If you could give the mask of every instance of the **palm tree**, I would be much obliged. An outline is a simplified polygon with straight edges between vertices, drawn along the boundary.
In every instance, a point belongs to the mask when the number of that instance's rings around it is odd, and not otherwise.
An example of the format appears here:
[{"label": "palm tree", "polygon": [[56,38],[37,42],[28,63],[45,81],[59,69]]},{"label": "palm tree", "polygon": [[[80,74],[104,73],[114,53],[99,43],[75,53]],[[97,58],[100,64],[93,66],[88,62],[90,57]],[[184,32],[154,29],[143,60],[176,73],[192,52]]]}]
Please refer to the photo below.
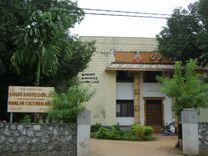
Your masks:
[{"label": "palm tree", "polygon": [[34,11],[25,26],[15,38],[15,42],[17,46],[17,51],[12,55],[11,61],[14,66],[19,73],[21,71],[21,67],[27,65],[33,67],[35,66],[35,80],[34,85],[39,87],[41,74],[45,75],[54,74],[58,69],[59,65],[58,58],[60,55],[63,44],[63,38],[64,32],[60,31],[58,23],[59,25],[62,22],[54,22],[55,14],[51,12]]}]

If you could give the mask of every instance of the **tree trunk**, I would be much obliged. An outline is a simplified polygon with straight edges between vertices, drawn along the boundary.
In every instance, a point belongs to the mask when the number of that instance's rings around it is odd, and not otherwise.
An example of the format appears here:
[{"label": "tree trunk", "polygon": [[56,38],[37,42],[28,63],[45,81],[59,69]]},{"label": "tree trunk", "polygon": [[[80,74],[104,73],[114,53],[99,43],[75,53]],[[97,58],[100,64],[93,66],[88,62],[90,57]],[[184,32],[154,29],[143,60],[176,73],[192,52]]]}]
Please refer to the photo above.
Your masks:
[{"label": "tree trunk", "polygon": [[177,115],[178,121],[178,141],[176,147],[178,148],[182,148],[182,134],[183,136],[182,132],[182,128],[181,119],[181,115]]},{"label": "tree trunk", "polygon": [[[41,85],[40,84],[40,79],[41,65],[41,57],[38,57],[38,62],[36,72],[36,76],[34,85],[37,86]],[[34,121],[36,124],[39,120],[39,113],[35,113],[34,116]]]},{"label": "tree trunk", "polygon": [[39,86],[40,84],[40,75],[41,67],[41,63],[40,58],[39,58],[37,66],[36,75],[35,83],[34,84],[35,86]]}]

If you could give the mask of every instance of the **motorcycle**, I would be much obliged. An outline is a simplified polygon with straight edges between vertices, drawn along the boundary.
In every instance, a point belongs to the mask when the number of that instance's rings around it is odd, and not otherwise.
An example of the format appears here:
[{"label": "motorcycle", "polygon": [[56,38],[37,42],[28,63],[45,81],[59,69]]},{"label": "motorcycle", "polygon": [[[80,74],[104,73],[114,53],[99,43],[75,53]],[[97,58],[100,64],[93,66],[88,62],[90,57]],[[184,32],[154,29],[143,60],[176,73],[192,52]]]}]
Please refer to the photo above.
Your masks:
[{"label": "motorcycle", "polygon": [[166,124],[162,130],[163,135],[168,136],[177,134],[176,133],[176,129],[173,122],[172,123]]}]

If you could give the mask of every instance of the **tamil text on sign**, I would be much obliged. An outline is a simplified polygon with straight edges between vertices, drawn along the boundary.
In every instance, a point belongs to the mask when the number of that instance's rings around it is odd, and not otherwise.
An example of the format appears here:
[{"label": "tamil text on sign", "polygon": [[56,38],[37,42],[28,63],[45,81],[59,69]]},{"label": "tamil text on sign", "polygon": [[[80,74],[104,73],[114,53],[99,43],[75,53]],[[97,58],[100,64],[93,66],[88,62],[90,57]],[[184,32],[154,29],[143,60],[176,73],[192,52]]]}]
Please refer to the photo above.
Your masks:
[{"label": "tamil text on sign", "polygon": [[51,105],[54,88],[52,87],[35,87],[17,86],[9,86],[8,101],[8,112],[28,112],[39,113],[48,111]]}]

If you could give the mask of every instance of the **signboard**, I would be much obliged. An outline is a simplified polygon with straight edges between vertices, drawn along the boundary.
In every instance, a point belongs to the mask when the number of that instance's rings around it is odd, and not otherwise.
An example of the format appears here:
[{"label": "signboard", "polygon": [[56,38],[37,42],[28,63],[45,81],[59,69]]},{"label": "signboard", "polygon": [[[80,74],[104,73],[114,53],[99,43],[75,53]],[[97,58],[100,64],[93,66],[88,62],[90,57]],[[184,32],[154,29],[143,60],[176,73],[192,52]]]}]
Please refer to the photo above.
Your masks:
[{"label": "signboard", "polygon": [[81,73],[81,83],[99,83],[98,77],[97,77],[95,73]]},{"label": "signboard", "polygon": [[54,88],[52,87],[35,87],[17,86],[9,86],[8,101],[8,112],[23,112],[40,113],[48,111],[52,101],[53,91],[54,93]]}]

